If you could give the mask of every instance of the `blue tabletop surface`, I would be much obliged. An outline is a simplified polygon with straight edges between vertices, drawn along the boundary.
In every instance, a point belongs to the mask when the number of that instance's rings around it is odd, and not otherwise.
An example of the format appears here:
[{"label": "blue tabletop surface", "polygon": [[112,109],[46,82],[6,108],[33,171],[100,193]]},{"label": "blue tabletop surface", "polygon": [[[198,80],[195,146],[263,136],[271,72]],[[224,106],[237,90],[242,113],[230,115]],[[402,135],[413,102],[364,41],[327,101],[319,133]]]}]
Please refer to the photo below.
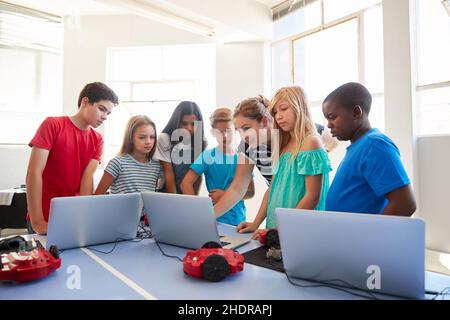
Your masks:
[{"label": "blue tabletop surface", "polygon": [[[180,261],[162,255],[153,239],[146,239],[139,242],[119,242],[111,253],[105,254],[87,249],[76,249],[64,251],[61,255],[62,267],[46,278],[32,282],[20,284],[0,283],[0,299],[144,299],[148,298],[185,300],[190,299],[221,299],[238,300],[271,299],[361,299],[348,293],[325,287],[313,288],[300,288],[289,283],[285,274],[245,263],[243,272],[231,275],[220,282],[213,283],[185,275]],[[450,286],[450,277],[433,273],[426,272],[426,290],[439,291]],[[234,227],[219,224],[219,232],[223,235],[249,238],[251,234],[238,234]],[[160,244],[165,253],[183,258],[187,249]],[[70,289],[74,269],[80,271],[80,289]],[[242,253],[259,246],[258,241],[252,241],[237,250]],[[113,248],[113,243],[92,247],[105,252]],[[383,295],[381,299],[393,299]],[[303,284],[309,284],[304,281],[299,282]]]}]

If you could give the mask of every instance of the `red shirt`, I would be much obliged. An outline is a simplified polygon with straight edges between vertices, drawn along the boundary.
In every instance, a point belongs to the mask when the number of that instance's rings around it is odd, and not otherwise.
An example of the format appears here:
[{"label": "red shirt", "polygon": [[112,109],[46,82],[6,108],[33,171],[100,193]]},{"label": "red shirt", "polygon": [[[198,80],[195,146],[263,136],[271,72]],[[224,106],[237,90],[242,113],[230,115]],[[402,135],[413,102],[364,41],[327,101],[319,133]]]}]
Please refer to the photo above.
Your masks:
[{"label": "red shirt", "polygon": [[91,128],[86,130],[82,130],[75,126],[67,116],[62,117],[49,117],[45,119],[38,129],[34,137],[29,144],[30,148],[34,146],[45,149],[49,151],[48,159],[42,175],[43,184],[42,189],[42,210],[46,222],[48,218],[51,199],[55,197],[74,196],[79,192],[82,175],[90,160],[94,159],[100,162],[103,146],[103,140],[101,135]]}]

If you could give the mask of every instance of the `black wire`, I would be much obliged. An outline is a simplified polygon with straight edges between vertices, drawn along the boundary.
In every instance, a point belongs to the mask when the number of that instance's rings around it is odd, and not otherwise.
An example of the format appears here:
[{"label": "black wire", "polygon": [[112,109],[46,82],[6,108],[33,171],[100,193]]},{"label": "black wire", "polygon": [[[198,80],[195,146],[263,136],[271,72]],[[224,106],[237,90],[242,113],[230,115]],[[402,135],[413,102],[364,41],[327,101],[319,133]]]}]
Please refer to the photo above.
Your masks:
[{"label": "black wire", "polygon": [[444,300],[445,296],[450,295],[450,287],[448,287],[444,288],[441,292],[437,293],[433,292],[434,296],[431,300],[435,300],[438,298],[436,297],[442,296],[442,300],[443,298]]},{"label": "black wire", "polygon": [[145,236],[145,238],[149,239],[153,239],[157,246],[163,256],[176,259],[181,262],[183,262],[183,261],[180,257],[173,255],[169,255],[164,252],[156,238],[154,234],[152,234],[150,230],[144,226],[140,224],[139,227],[138,235],[141,234]]},{"label": "black wire", "polygon": [[180,262],[184,262],[183,261],[180,257],[176,256],[169,255],[164,252],[155,237],[148,228],[140,224],[138,227],[137,237],[133,239],[128,239],[117,238],[114,242],[114,244],[112,248],[108,251],[104,251],[100,250],[90,247],[85,247],[88,249],[95,252],[103,254],[108,254],[112,253],[115,249],[119,241],[140,242],[145,239],[153,239],[155,242],[161,253],[165,256],[170,258],[174,258],[180,261]]},{"label": "black wire", "polygon": [[369,296],[361,294],[359,294],[343,288],[338,285],[330,284],[326,284],[324,283],[330,282],[334,282],[339,281],[343,283],[352,289],[357,290],[362,290],[340,279],[334,279],[321,281],[321,284],[302,285],[293,281],[292,280],[286,272],[286,276],[288,280],[292,285],[304,288],[309,288],[326,287],[345,292],[354,296],[361,297],[361,298],[377,300],[382,300],[370,292],[367,292]]},{"label": "black wire", "polygon": [[149,239],[153,237],[150,231],[150,230],[145,229],[143,226],[139,225],[140,230],[139,228],[136,238],[130,239],[117,238],[114,242],[114,244],[112,248],[108,251],[104,251],[93,248],[91,246],[85,247],[88,249],[95,252],[103,254],[108,254],[112,253],[115,249],[117,245],[118,242],[122,241],[133,242],[137,243],[140,242],[145,239]]},{"label": "black wire", "polygon": [[[87,246],[86,248],[92,251],[103,254],[109,254],[113,252],[116,247],[118,242],[123,241],[124,241],[127,239],[117,238],[114,242],[113,248],[108,251],[102,251],[97,249],[91,248],[93,247]],[[129,241],[131,241],[130,239]]]},{"label": "black wire", "polygon": [[153,238],[156,244],[160,251],[163,255],[163,256],[176,259],[180,261],[180,262],[184,262],[182,261],[184,260],[179,257],[174,255],[169,255],[164,252],[161,247],[159,243],[156,239],[157,238]]}]

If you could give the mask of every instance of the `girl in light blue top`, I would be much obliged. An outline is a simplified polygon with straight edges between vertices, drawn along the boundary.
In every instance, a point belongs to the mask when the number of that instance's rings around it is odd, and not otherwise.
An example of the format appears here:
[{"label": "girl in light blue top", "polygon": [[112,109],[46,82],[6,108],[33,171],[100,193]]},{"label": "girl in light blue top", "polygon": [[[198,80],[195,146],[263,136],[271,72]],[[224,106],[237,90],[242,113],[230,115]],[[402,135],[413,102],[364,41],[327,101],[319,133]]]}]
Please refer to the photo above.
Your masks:
[{"label": "girl in light blue top", "polygon": [[325,201],[329,186],[329,173],[331,169],[330,163],[327,153],[323,147],[320,138],[317,134],[310,112],[305,94],[302,88],[295,86],[278,89],[270,104],[269,110],[274,119],[274,130],[278,130],[278,138],[273,152],[278,153],[279,157],[274,163],[275,174],[270,186],[268,196],[264,198],[256,218],[252,223],[244,222],[237,227],[240,232],[254,232],[253,236],[254,240],[259,237],[260,230],[256,230],[266,217],[266,228],[277,228],[275,213],[275,208],[291,208],[325,210]]}]

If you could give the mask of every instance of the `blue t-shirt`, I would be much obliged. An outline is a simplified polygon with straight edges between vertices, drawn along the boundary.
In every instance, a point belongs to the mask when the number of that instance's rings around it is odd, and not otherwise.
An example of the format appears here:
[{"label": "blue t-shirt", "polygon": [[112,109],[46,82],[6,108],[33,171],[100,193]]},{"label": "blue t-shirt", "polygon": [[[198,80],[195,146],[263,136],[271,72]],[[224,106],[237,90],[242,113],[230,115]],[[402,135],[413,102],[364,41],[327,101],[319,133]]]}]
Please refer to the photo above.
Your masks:
[{"label": "blue t-shirt", "polygon": [[[234,177],[237,165],[238,158],[237,154],[233,155],[226,155],[217,148],[205,150],[195,161],[190,168],[199,175],[205,174],[206,185],[209,192],[215,189],[220,189],[225,191],[230,185]],[[220,222],[233,225],[237,225],[241,222],[245,221],[246,210],[243,199],[236,204],[236,205],[223,215],[216,220]]]},{"label": "blue t-shirt", "polygon": [[333,211],[378,214],[382,214],[389,201],[386,194],[411,183],[402,164],[399,151],[395,144],[386,136],[377,129],[372,129],[367,132],[359,139],[348,147],[344,158],[338,168],[328,193],[326,204],[326,211]]}]

